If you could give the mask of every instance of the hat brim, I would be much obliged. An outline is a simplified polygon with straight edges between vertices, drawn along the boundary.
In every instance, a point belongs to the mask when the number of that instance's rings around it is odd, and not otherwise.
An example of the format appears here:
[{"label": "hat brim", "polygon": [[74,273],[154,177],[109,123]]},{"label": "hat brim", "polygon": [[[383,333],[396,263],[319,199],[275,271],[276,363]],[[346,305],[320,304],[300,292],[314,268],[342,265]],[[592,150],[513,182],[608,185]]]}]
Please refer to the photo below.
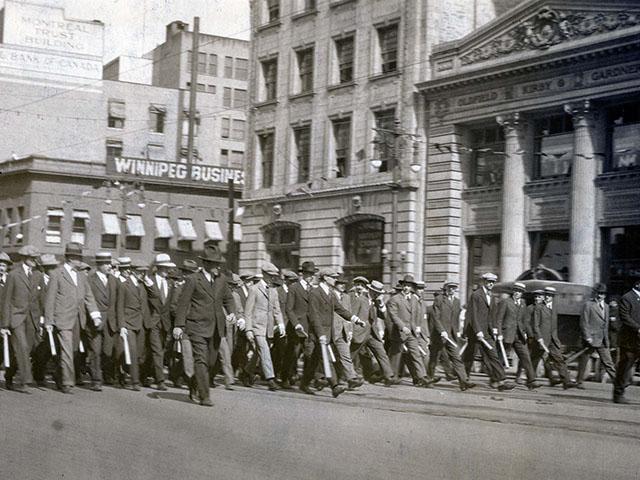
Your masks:
[{"label": "hat brim", "polygon": [[227,262],[223,259],[217,259],[207,257],[199,256],[198,258],[202,260],[203,262],[210,263],[223,264]]},{"label": "hat brim", "polygon": [[369,285],[368,288],[371,291],[376,293],[380,293],[380,294],[384,293],[384,289],[378,289],[374,288]]},{"label": "hat brim", "polygon": [[176,264],[172,262],[160,262],[155,264],[156,267],[160,267],[175,268],[176,266]]}]

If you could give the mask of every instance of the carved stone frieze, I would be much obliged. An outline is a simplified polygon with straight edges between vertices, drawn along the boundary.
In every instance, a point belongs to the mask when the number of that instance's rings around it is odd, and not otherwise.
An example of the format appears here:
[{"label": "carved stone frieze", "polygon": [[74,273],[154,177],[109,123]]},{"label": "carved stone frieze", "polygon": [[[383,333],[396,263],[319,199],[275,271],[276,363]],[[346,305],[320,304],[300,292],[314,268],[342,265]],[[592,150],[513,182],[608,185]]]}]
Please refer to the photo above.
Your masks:
[{"label": "carved stone frieze", "polygon": [[509,31],[485,44],[475,48],[461,57],[461,65],[468,65],[508,55],[520,51],[545,49],[564,42],[621,29],[640,25],[640,12],[621,11],[617,12],[600,12],[558,11],[545,6],[529,19],[521,22]]}]

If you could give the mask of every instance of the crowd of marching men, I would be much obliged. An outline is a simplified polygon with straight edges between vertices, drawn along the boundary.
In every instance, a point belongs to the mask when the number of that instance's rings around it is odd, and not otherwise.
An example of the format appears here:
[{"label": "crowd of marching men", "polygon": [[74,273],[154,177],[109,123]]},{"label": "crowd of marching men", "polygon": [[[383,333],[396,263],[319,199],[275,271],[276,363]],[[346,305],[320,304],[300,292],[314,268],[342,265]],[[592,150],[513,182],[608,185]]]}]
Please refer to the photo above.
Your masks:
[{"label": "crowd of marching men", "polygon": [[458,283],[448,280],[428,307],[423,283],[407,275],[390,291],[379,281],[356,276],[350,289],[337,268],[318,269],[311,260],[303,262],[298,272],[281,269],[265,261],[259,273],[241,276],[225,270],[225,258],[217,247],[206,247],[198,261],[187,259],[178,267],[167,254],[157,254],[150,265],[138,264],[127,257],[113,258],[109,252],[96,253],[93,268],[84,262],[82,245],[68,243],[62,261],[29,245],[20,248],[15,265],[7,253],[0,252],[0,332],[6,389],[29,394],[31,385],[46,386],[49,374],[60,391],[68,394],[89,375],[91,390],[100,392],[104,383],[137,391],[153,382],[158,390],[167,390],[167,379],[176,387],[188,386],[190,399],[204,406],[211,406],[210,389],[217,374],[221,374],[228,390],[238,381],[248,388],[261,378],[270,390],[297,388],[311,396],[328,385],[334,397],[362,386],[365,380],[393,387],[407,371],[416,387],[431,388],[440,380],[435,369],[440,364],[448,381],[456,381],[461,391],[475,387],[469,376],[474,360],[480,357],[491,387],[506,392],[517,385],[506,380],[505,367],[509,365],[508,352],[514,351],[519,360],[516,381],[532,390],[540,387],[535,375],[541,360],[550,384],[581,389],[588,358],[596,351],[606,372],[614,379],[614,402],[627,403],[623,391],[631,384],[634,365],[640,357],[640,276],[620,302],[620,353],[616,370],[609,351],[609,314],[604,284],[595,285],[593,298],[585,304],[580,324],[584,347],[579,353],[577,379],[572,379],[559,341],[554,287],[533,292],[534,303],[527,305],[524,300],[525,284],[515,282],[509,297],[501,300],[491,293],[497,277],[491,273],[482,275],[482,285],[473,292],[464,309],[457,295]]}]

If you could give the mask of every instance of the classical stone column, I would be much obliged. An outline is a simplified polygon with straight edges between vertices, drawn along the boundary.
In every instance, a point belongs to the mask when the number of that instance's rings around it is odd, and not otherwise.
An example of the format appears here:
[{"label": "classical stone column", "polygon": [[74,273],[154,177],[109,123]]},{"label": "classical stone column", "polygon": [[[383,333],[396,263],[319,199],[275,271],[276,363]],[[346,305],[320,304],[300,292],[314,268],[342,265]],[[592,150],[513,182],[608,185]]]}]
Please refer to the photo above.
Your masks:
[{"label": "classical stone column", "polygon": [[513,113],[505,116],[498,116],[496,120],[504,128],[505,136],[505,148],[502,195],[502,220],[501,243],[500,272],[500,281],[513,281],[523,272],[525,264],[525,198],[523,189],[525,181],[524,150],[524,133],[526,129],[518,113]]},{"label": "classical stone column", "polygon": [[574,130],[574,142],[573,161],[571,171],[571,203],[570,238],[569,279],[573,282],[590,285],[595,281],[594,260],[596,253],[596,191],[595,180],[597,173],[597,163],[594,133],[595,114],[589,100],[577,103],[564,105],[565,111],[573,116]]}]

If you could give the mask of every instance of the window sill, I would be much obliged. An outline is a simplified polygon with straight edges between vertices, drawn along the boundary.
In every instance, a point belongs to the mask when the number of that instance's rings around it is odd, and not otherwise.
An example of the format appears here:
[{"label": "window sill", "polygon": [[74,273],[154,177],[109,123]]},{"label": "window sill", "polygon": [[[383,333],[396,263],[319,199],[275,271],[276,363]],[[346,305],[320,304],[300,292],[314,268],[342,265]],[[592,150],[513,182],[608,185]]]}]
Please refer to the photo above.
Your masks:
[{"label": "window sill", "polygon": [[278,101],[274,99],[270,100],[268,100],[261,102],[260,102],[254,105],[255,108],[260,108],[272,106],[275,107],[278,103]]},{"label": "window sill", "polygon": [[262,32],[273,28],[277,28],[280,27],[281,23],[280,19],[276,19],[268,23],[256,27],[256,31],[258,32]]},{"label": "window sill", "polygon": [[291,20],[294,21],[317,15],[318,11],[314,7],[314,9],[305,10],[297,13],[291,16]]},{"label": "window sill", "polygon": [[370,82],[373,82],[384,79],[397,77],[401,76],[399,70],[395,70],[395,71],[384,73],[380,73],[370,76],[369,79]]},{"label": "window sill", "polygon": [[351,88],[356,86],[356,82],[354,81],[349,81],[351,82],[346,82],[327,86],[327,90],[330,91],[338,91],[336,90]]},{"label": "window sill", "polygon": [[314,92],[312,91],[306,91],[308,92],[304,92],[290,95],[289,98],[290,101],[294,101],[296,100],[308,98],[312,98],[314,96]]},{"label": "window sill", "polygon": [[336,8],[341,6],[346,5],[353,3],[356,3],[357,0],[337,0],[330,2],[329,7],[332,8]]},{"label": "window sill", "polygon": [[477,186],[465,188],[463,191],[463,197],[478,196],[486,195],[490,194],[494,194],[501,191],[502,188],[501,185],[489,185],[485,186]]}]

